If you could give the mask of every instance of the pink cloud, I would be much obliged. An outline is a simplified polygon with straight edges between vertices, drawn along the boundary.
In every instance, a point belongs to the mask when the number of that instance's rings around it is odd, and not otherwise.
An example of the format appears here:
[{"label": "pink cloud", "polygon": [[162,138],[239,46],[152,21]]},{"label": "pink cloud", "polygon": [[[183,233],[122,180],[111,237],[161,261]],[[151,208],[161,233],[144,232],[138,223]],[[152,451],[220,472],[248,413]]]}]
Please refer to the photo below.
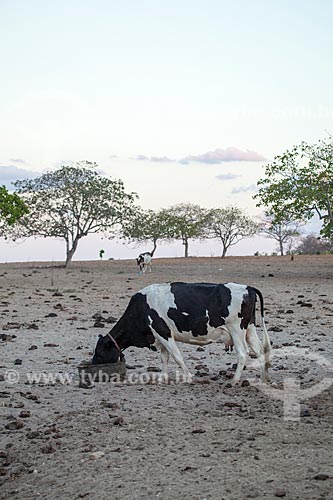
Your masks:
[{"label": "pink cloud", "polygon": [[183,164],[187,164],[191,162],[196,162],[210,164],[218,164],[224,162],[247,161],[266,161],[265,157],[254,151],[248,150],[241,150],[237,148],[233,147],[229,147],[224,149],[216,149],[200,155],[189,155],[178,161]]}]

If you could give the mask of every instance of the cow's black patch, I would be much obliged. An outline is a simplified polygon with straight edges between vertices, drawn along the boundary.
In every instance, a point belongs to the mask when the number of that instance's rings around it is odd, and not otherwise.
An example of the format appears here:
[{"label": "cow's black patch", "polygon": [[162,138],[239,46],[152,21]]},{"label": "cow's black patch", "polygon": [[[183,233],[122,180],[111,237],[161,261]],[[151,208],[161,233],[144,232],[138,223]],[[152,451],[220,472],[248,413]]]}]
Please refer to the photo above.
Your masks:
[{"label": "cow's black patch", "polygon": [[151,327],[162,337],[167,340],[167,339],[171,337],[171,332],[168,326],[164,320],[158,314],[154,309],[149,309],[149,315],[152,321]]},{"label": "cow's black patch", "polygon": [[[149,347],[156,341],[149,326],[149,318],[148,320],[149,307],[147,303],[146,296],[140,293],[136,293],[131,299],[127,308],[122,316],[110,331],[110,333],[117,343],[121,350],[123,350],[131,346],[140,347]],[[96,346],[92,364],[98,364],[115,362],[119,358],[119,353],[115,345],[109,337],[106,336],[99,339]]]},{"label": "cow's black patch", "polygon": [[195,337],[207,335],[208,331],[207,327],[208,321],[210,326],[216,328],[225,324],[225,318],[229,316],[228,307],[231,303],[231,290],[222,284],[220,285],[205,283],[180,283],[171,283],[171,291],[173,294],[176,308],[169,308],[168,315],[175,323],[177,328],[180,332],[185,331],[191,332]]},{"label": "cow's black patch", "polygon": [[168,313],[168,317],[173,320],[176,325],[178,331],[190,331],[194,336],[198,336],[207,335],[208,332],[207,327],[208,316],[195,317],[190,314],[184,316],[183,311],[181,311],[176,308],[169,308]]},{"label": "cow's black patch", "polygon": [[247,329],[250,324],[255,324],[255,316],[256,296],[256,292],[252,287],[248,286],[247,289],[247,293],[243,296],[243,300],[241,306],[241,310],[239,314],[238,312],[238,317],[242,319],[240,325],[241,329]]},{"label": "cow's black patch", "polygon": [[153,335],[149,326],[149,321],[148,316],[150,309],[148,305],[146,296],[139,292],[132,297],[127,308],[122,316],[110,332],[119,343],[120,347],[124,349],[130,346],[143,347],[149,347],[149,345],[155,342],[155,338]]}]

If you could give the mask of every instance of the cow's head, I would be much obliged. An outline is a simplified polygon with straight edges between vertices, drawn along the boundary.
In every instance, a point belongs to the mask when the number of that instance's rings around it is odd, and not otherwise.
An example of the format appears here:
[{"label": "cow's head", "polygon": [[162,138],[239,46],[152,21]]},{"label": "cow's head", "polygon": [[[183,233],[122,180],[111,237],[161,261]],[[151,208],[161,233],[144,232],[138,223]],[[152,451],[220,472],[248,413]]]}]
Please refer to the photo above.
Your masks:
[{"label": "cow's head", "polygon": [[114,363],[118,361],[119,357],[122,357],[122,355],[119,351],[114,342],[108,335],[104,336],[100,335],[96,345],[93,358],[92,360],[92,364],[101,364]]}]

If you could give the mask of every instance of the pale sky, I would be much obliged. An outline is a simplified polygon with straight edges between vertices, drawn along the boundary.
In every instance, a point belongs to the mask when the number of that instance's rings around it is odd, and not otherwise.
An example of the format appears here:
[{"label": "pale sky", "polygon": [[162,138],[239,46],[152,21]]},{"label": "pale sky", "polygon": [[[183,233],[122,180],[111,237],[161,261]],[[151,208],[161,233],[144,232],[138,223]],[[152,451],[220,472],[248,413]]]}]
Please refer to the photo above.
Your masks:
[{"label": "pale sky", "polygon": [[[166,1],[150,0],[0,0],[0,58],[1,72],[0,113],[0,183],[10,187],[10,182],[18,178],[27,178],[71,161],[86,159],[97,162],[106,174],[123,180],[128,191],[137,191],[142,207],[155,209],[181,202],[192,202],[207,207],[235,205],[245,209],[249,215],[259,215],[252,198],[257,180],[263,175],[263,166],[276,155],[302,140],[316,141],[332,130],[333,109],[332,28],[333,3],[329,0],[233,0],[170,0]],[[63,243],[31,240],[19,245],[0,241],[0,261],[64,259]],[[137,249],[97,238],[85,238],[80,244],[75,259],[95,259],[100,248],[105,248],[106,257],[124,258],[135,256]],[[257,239],[244,241],[231,250],[229,254],[253,254],[255,250],[272,251],[275,243]],[[219,246],[211,243],[190,245],[190,253],[200,255],[219,255]],[[181,244],[161,247],[156,256],[182,256]]]}]

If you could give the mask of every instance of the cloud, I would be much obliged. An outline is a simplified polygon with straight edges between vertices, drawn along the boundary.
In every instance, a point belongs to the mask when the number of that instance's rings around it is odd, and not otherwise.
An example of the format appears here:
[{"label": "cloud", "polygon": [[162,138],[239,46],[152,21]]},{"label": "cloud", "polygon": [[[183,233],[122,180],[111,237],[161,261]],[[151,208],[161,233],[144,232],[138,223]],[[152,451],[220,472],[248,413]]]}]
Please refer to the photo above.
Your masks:
[{"label": "cloud", "polygon": [[139,161],[149,161],[149,157],[148,157],[144,155],[138,155],[132,158],[131,159]]},{"label": "cloud", "polygon": [[233,147],[229,147],[225,149],[216,149],[200,155],[189,155],[178,161],[182,164],[187,164],[191,162],[195,162],[209,164],[219,164],[223,162],[248,161],[265,161],[265,158],[257,152],[249,150],[241,150],[237,148]]},{"label": "cloud", "polygon": [[13,165],[0,165],[0,185],[5,185],[9,189],[13,189],[12,182],[19,180],[37,177],[41,173],[33,171],[20,168]]},{"label": "cloud", "polygon": [[217,179],[222,180],[230,180],[234,179],[238,177],[240,177],[240,175],[228,173],[224,174],[221,174],[216,176]]},{"label": "cloud", "polygon": [[174,162],[175,160],[165,156],[157,157],[159,156],[151,156],[149,157],[145,155],[137,155],[136,157],[132,158],[132,159],[140,161],[148,161],[152,162],[163,163]]},{"label": "cloud", "polygon": [[[224,149],[219,148],[200,155],[189,155],[180,159],[173,159],[167,156],[149,156],[141,154],[131,158],[130,159],[138,161],[142,161],[160,163],[166,163],[177,162],[181,164],[187,164],[194,162],[205,164],[220,164],[224,162],[238,162],[242,161],[251,162],[265,161],[267,159],[257,152],[250,150],[243,150],[233,147],[228,147]],[[217,177],[223,180],[227,178],[222,177]]]},{"label": "cloud", "polygon": [[28,164],[24,159],[16,158],[12,158],[8,160],[12,163],[15,163],[23,165],[28,165]]},{"label": "cloud", "polygon": [[110,157],[108,158],[113,159],[117,159],[120,157],[117,155],[113,154],[108,156]]},{"label": "cloud", "polygon": [[252,184],[248,186],[243,186],[236,188],[232,188],[234,189],[230,192],[233,194],[243,193],[248,192],[256,192],[258,189],[257,185],[253,184]]}]

